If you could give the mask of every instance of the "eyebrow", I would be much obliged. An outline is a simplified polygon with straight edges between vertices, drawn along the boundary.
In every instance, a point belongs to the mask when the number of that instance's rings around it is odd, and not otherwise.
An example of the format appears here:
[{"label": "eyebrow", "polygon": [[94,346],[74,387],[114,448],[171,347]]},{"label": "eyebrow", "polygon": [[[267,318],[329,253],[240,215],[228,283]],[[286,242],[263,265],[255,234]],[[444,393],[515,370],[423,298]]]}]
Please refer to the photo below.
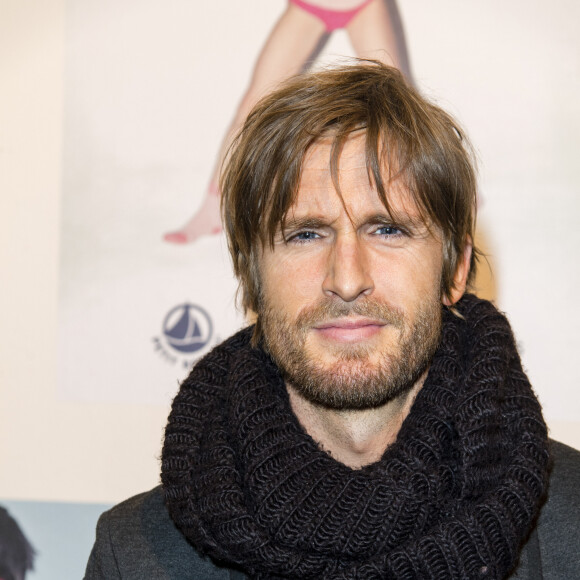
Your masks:
[{"label": "eyebrow", "polygon": [[423,229],[427,226],[421,216],[412,217],[406,213],[402,213],[394,217],[387,213],[379,213],[370,216],[361,223],[364,224],[384,224],[398,226],[412,230]]},{"label": "eyebrow", "polygon": [[283,231],[290,229],[315,229],[323,227],[328,226],[328,221],[322,218],[318,218],[306,216],[302,218],[290,218],[286,220],[280,225],[280,229]]}]

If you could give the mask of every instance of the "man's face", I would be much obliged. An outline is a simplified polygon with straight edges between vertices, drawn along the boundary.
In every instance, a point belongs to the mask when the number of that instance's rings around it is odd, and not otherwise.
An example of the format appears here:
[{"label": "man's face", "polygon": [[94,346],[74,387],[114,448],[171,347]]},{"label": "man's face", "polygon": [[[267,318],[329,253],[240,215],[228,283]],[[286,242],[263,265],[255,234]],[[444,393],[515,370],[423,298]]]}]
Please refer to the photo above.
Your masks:
[{"label": "man's face", "polygon": [[290,384],[311,402],[335,409],[371,408],[381,405],[410,389],[425,372],[439,341],[441,318],[441,277],[443,258],[441,237],[436,227],[429,228],[419,220],[419,212],[403,188],[390,188],[389,200],[397,221],[389,215],[369,182],[365,160],[363,135],[357,135],[347,141],[340,159],[340,185],[347,212],[336,192],[329,171],[330,145],[324,141],[315,145],[306,157],[296,202],[289,212],[285,230],[277,233],[274,246],[264,245],[260,259],[261,307],[259,313],[268,350]]}]

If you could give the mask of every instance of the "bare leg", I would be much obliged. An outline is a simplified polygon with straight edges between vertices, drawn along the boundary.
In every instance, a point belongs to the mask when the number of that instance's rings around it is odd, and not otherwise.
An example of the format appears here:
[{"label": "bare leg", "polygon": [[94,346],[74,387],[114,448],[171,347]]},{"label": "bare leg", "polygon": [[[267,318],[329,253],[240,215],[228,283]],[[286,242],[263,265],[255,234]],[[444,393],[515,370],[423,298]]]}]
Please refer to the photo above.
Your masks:
[{"label": "bare leg", "polygon": [[286,78],[301,71],[317,48],[321,39],[325,33],[324,25],[316,18],[290,3],[287,8],[272,30],[257,60],[249,86],[239,105],[234,118],[222,143],[207,192],[200,208],[186,224],[178,230],[165,234],[164,240],[174,243],[189,243],[204,235],[219,233],[221,229],[221,223],[219,207],[220,197],[218,186],[219,171],[226,151],[233,137],[256,102]]},{"label": "bare leg", "polygon": [[397,67],[404,73],[408,80],[412,82],[412,78],[402,22],[397,7],[396,0],[373,0],[353,18],[346,28],[353,48],[359,57],[379,60],[388,65]]}]

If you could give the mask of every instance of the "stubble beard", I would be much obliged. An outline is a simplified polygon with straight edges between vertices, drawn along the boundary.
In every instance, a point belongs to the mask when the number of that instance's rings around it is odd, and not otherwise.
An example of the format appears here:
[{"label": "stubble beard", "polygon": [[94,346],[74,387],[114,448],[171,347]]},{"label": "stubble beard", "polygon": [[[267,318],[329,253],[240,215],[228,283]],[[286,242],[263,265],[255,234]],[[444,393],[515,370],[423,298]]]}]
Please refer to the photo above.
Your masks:
[{"label": "stubble beard", "polygon": [[[377,408],[403,395],[411,389],[427,369],[440,341],[441,325],[441,304],[437,298],[431,297],[418,309],[414,322],[410,322],[401,310],[372,299],[353,303],[338,302],[331,299],[322,301],[301,312],[296,321],[291,321],[281,311],[264,303],[259,315],[266,347],[287,383],[291,384],[298,393],[314,404],[337,410],[351,410]],[[381,353],[372,352],[378,347],[359,344],[344,344],[328,347],[327,352],[333,359],[332,363],[326,364],[313,358],[308,351],[307,340],[313,326],[327,320],[345,317],[351,315],[359,315],[384,322],[398,332],[398,343]]]}]

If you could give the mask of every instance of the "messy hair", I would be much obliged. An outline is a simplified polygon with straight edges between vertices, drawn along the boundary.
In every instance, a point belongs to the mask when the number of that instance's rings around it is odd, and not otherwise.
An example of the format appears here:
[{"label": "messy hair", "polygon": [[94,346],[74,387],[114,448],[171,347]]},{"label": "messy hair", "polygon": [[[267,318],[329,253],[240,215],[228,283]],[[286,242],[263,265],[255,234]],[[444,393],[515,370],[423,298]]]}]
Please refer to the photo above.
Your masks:
[{"label": "messy hair", "polygon": [[25,536],[17,522],[8,512],[4,507],[0,506],[0,578],[19,580],[25,579],[26,571],[34,569],[33,563],[35,555],[35,550]]},{"label": "messy hair", "polygon": [[[323,139],[331,143],[329,169],[335,187],[340,197],[339,163],[342,147],[354,131],[364,133],[366,163],[369,180],[387,210],[394,218],[389,202],[389,187],[396,181],[404,186],[415,203],[424,222],[440,229],[443,241],[442,295],[450,296],[457,266],[467,244],[473,243],[476,205],[476,173],[471,146],[457,123],[451,116],[419,94],[396,69],[375,61],[358,61],[353,64],[302,74],[291,78],[259,102],[252,110],[229,150],[220,181],[223,220],[235,273],[239,281],[241,304],[245,311],[259,312],[260,288],[258,262],[260,248],[273,243],[277,231],[284,226],[287,215],[297,196],[304,159],[310,147]],[[477,250],[473,249],[468,283],[474,278]]]}]

